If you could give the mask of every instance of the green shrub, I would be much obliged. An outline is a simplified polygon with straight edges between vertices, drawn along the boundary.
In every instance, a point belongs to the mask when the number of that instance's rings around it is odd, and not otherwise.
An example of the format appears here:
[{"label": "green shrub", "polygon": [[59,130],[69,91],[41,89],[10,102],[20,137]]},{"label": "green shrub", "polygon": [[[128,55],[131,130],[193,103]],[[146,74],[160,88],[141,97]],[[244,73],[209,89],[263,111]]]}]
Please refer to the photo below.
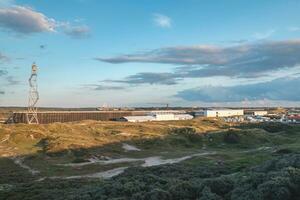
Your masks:
[{"label": "green shrub", "polygon": [[212,192],[222,196],[224,196],[232,190],[234,186],[234,182],[231,178],[223,176],[217,178],[209,179],[203,183],[205,185],[209,187],[210,187]]},{"label": "green shrub", "polygon": [[172,199],[174,200],[191,199],[196,199],[198,195],[199,197],[199,192],[196,186],[193,185],[189,182],[181,182],[171,187],[169,191],[172,196]]},{"label": "green shrub", "polygon": [[260,185],[259,184],[258,190],[259,194],[263,197],[261,198],[266,199],[279,200],[286,199],[290,199],[291,195],[290,189],[291,183],[289,179],[290,178],[278,177],[277,177],[275,178]]},{"label": "green shrub", "polygon": [[232,130],[229,130],[229,131],[225,133],[224,138],[224,142],[232,144],[235,144],[240,142],[240,138],[237,132]]},{"label": "green shrub", "polygon": [[155,189],[151,191],[146,193],[144,197],[144,200],[170,200],[172,199],[170,194],[166,191],[159,189]]},{"label": "green shrub", "polygon": [[287,124],[277,123],[263,123],[262,125],[261,123],[261,128],[262,128],[266,131],[271,133],[275,133],[283,131],[285,131],[291,128],[291,126]]},{"label": "green shrub", "polygon": [[200,199],[199,197],[198,200],[222,200],[222,198],[216,194],[210,191],[212,190],[208,187],[205,187],[202,191]]},{"label": "green shrub", "polygon": [[275,152],[277,154],[287,154],[292,153],[292,150],[284,148],[282,149],[280,149]]}]

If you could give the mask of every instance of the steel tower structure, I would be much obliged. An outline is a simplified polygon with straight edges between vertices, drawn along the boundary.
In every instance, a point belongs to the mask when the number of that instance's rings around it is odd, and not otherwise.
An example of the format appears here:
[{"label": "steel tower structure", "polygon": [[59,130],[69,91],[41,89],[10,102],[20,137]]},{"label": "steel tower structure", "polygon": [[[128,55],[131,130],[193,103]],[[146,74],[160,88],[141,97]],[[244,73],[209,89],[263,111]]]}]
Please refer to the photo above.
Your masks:
[{"label": "steel tower structure", "polygon": [[37,109],[36,105],[39,99],[38,87],[37,82],[37,73],[38,67],[37,67],[34,62],[32,65],[31,75],[29,79],[29,87],[30,85],[29,96],[28,106],[27,117],[27,123],[30,124],[39,124],[38,116],[37,113]]}]

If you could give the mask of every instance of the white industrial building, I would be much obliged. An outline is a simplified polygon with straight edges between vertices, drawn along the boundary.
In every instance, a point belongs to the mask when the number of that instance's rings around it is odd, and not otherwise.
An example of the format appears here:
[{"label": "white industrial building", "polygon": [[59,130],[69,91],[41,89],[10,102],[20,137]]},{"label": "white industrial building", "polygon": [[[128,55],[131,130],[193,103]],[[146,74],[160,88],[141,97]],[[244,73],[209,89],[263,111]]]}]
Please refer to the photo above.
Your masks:
[{"label": "white industrial building", "polygon": [[260,110],[248,109],[250,110],[245,110],[245,115],[250,116],[264,116],[268,115],[268,111],[264,110]]},{"label": "white industrial building", "polygon": [[122,118],[118,120],[121,121],[136,122],[144,122],[149,121],[153,121],[156,119],[152,116],[124,116],[126,117],[122,117]]},{"label": "white industrial building", "polygon": [[240,109],[209,109],[207,110],[206,110],[195,112],[195,116],[213,117],[226,117],[239,116],[243,116],[244,114],[244,110]]},{"label": "white industrial building", "polygon": [[263,116],[268,114],[268,112],[266,111],[253,111],[253,115],[258,116]]},{"label": "white industrial building", "polygon": [[165,111],[151,111],[148,115],[144,116],[126,116],[121,118],[120,121],[137,122],[156,121],[164,121],[183,120],[188,120],[193,119],[193,116],[188,114],[186,114],[182,111],[176,111],[169,110]]},{"label": "white industrial building", "polygon": [[175,120],[189,120],[194,118],[192,115],[188,114],[175,114],[174,116]]}]

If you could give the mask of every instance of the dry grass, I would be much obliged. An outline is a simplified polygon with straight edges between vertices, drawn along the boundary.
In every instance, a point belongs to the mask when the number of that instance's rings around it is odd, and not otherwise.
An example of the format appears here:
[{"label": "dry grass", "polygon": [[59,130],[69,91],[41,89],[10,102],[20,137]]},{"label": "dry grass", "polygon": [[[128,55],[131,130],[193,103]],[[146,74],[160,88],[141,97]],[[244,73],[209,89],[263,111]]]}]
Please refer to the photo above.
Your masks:
[{"label": "dry grass", "polygon": [[[199,132],[215,131],[227,125],[223,122],[214,120],[200,119],[193,119],[195,120],[183,121],[155,122],[136,123],[120,122],[110,122],[88,121],[69,123],[57,123],[42,125],[12,124],[14,125],[0,125],[0,157],[15,155],[25,155],[35,153],[42,150],[46,152],[56,152],[70,149],[99,147],[110,144],[117,143],[124,141],[131,141],[156,138],[162,138],[168,135],[171,128],[180,127],[193,127]],[[9,149],[10,155],[7,155],[7,149]]]}]

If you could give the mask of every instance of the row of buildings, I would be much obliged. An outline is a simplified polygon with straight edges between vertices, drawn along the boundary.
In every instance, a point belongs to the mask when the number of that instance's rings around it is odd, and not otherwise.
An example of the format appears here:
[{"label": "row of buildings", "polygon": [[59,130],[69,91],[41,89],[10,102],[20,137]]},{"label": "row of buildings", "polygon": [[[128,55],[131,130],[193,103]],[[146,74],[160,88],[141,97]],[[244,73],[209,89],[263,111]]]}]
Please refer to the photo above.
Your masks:
[{"label": "row of buildings", "polygon": [[138,122],[155,121],[163,121],[184,120],[189,120],[194,118],[195,117],[211,117],[215,118],[222,117],[237,117],[246,115],[259,116],[263,116],[268,114],[267,111],[261,110],[251,110],[245,111],[242,109],[207,109],[203,110],[191,112],[190,112],[174,110],[167,110],[151,111],[145,115],[139,116],[125,116],[118,119],[118,121]]},{"label": "row of buildings", "polygon": [[164,111],[152,111],[147,114],[148,115],[140,116],[125,116],[117,120],[120,121],[137,122],[156,121],[165,121],[182,120],[186,120],[193,119],[194,117],[193,115],[185,113],[185,111],[166,110]]}]

